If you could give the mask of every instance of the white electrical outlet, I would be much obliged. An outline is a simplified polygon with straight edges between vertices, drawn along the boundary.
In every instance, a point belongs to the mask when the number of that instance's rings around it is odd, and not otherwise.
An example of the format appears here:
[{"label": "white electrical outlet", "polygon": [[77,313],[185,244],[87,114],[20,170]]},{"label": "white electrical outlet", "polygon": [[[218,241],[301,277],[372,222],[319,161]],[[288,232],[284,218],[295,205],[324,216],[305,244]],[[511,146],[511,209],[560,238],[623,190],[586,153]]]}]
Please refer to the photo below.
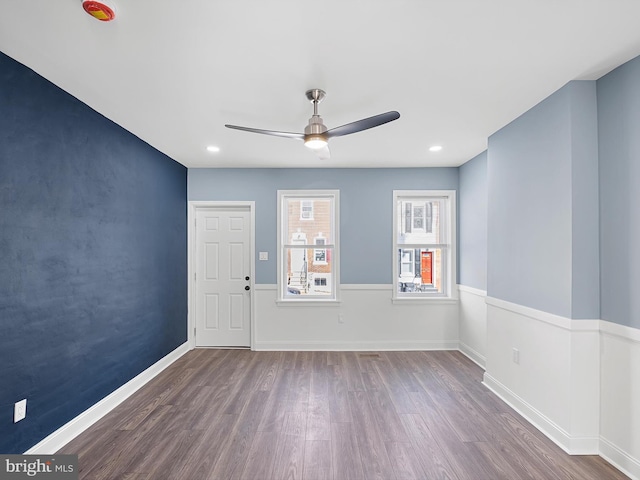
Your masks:
[{"label": "white electrical outlet", "polygon": [[259,252],[259,261],[267,261],[268,259],[268,252]]},{"label": "white electrical outlet", "polygon": [[26,417],[26,409],[27,401],[28,400],[24,399],[20,401],[15,403],[14,410],[14,423],[16,423]]},{"label": "white electrical outlet", "polygon": [[512,351],[512,359],[515,364],[519,364],[519,359],[520,361],[519,354],[519,350],[515,348],[513,348]]},{"label": "white electrical outlet", "polygon": [[344,317],[343,313],[339,313],[338,319],[338,323],[340,324],[344,324]]}]

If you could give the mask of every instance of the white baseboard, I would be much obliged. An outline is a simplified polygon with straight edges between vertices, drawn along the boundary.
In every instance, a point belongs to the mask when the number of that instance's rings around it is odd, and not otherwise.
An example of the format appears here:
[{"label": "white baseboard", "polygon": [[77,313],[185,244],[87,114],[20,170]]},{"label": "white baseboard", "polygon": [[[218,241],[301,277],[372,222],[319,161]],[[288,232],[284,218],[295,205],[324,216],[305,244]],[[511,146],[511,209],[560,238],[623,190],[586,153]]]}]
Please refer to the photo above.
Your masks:
[{"label": "white baseboard", "polygon": [[600,437],[600,456],[606,460],[614,466],[632,479],[636,480],[640,479],[640,461],[634,458],[603,437]]},{"label": "white baseboard", "polygon": [[462,342],[459,342],[459,349],[461,353],[462,353],[479,366],[484,370],[486,364],[486,360],[485,356],[481,354],[469,346]]},{"label": "white baseboard", "polygon": [[341,342],[337,341],[327,342],[275,342],[264,341],[258,342],[254,345],[254,350],[259,351],[417,351],[440,350],[458,350],[458,341],[434,341],[410,342],[398,341],[386,342],[382,341],[354,342]]},{"label": "white baseboard", "polygon": [[515,410],[567,453],[573,455],[597,455],[599,452],[599,437],[573,437],[560,427],[513,392],[485,372],[483,380],[483,384]]},{"label": "white baseboard", "polygon": [[25,452],[24,455],[50,455],[56,452],[112,410],[173,363],[189,351],[188,343],[184,343],[173,351],[145,370],[100,401],[55,431]]}]

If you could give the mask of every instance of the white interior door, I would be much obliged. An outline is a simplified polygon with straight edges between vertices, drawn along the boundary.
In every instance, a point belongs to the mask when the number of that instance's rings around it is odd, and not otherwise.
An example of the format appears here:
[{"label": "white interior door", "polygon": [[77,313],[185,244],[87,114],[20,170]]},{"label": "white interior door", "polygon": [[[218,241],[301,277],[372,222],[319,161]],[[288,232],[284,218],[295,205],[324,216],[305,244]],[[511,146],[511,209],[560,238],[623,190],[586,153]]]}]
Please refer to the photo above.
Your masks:
[{"label": "white interior door", "polygon": [[196,209],[195,239],[196,243],[195,272],[196,311],[195,319],[195,346],[250,347],[251,290],[251,216],[250,207],[212,207]]}]

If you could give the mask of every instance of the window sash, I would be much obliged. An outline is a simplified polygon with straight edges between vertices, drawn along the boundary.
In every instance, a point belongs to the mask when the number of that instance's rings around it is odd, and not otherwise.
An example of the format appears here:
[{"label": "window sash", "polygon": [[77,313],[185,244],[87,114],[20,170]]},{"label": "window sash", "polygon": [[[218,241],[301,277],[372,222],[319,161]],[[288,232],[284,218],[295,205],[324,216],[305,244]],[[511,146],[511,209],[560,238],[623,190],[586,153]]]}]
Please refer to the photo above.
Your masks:
[{"label": "window sash", "polygon": [[[455,298],[455,238],[455,191],[426,191],[393,191],[393,273],[394,281],[393,298]],[[433,252],[430,256],[430,265],[422,264],[422,254],[428,251]],[[432,283],[425,287],[421,280],[429,278],[429,268]]]},{"label": "window sash", "polygon": [[[339,190],[294,190],[292,191],[278,191],[278,301],[290,303],[302,303],[306,300],[327,301],[338,301],[339,293],[339,252],[338,248],[339,208]],[[305,278],[296,278],[296,287],[301,290],[300,294],[290,294],[288,282],[292,273]],[[296,254],[295,265],[291,263],[291,252],[305,252]],[[316,252],[321,252],[323,259],[316,260]],[[317,285],[315,281],[316,278],[322,278]],[[315,243],[319,238],[322,243]],[[296,229],[299,234],[296,239]]]}]

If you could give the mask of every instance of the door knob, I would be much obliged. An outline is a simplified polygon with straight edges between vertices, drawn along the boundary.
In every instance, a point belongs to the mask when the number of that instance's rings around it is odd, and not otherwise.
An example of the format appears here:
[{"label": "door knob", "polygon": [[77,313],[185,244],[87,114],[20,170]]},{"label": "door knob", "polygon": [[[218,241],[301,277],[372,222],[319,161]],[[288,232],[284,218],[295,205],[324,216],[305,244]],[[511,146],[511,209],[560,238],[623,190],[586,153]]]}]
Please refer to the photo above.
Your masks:
[{"label": "door knob", "polygon": [[245,278],[246,281],[249,281],[250,279],[249,275],[248,277],[247,275]]},{"label": "door knob", "polygon": [[250,290],[250,286],[245,286],[245,290],[248,291]]}]

